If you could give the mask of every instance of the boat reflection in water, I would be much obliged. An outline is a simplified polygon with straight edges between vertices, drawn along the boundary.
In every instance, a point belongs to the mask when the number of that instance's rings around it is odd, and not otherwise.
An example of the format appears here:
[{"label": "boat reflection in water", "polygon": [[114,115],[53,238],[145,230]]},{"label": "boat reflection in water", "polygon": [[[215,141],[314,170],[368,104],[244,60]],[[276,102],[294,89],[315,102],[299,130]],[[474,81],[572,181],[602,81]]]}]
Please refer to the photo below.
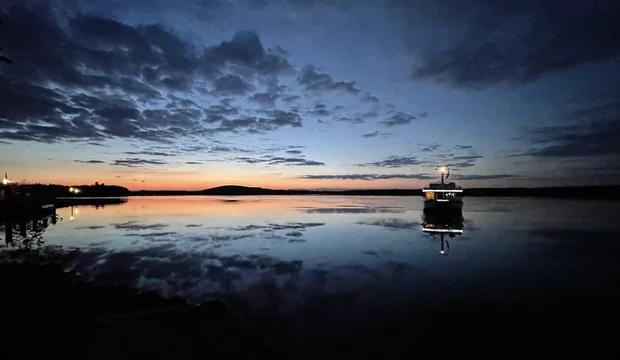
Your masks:
[{"label": "boat reflection in water", "polygon": [[428,233],[434,238],[438,236],[440,238],[441,244],[439,252],[440,255],[448,255],[450,250],[450,245],[446,236],[449,238],[453,238],[463,233],[463,225],[464,219],[462,215],[446,216],[448,215],[432,215],[424,214],[422,217],[422,231]]}]

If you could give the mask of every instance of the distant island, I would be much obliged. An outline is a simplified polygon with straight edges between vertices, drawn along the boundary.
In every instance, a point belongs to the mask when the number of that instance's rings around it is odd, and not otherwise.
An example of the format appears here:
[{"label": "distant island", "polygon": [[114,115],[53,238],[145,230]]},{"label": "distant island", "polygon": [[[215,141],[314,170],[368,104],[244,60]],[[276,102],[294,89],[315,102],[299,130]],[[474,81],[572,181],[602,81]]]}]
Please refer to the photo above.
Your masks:
[{"label": "distant island", "polygon": [[[422,189],[379,189],[357,190],[336,190],[332,191],[320,190],[281,190],[233,185],[229,185],[194,191],[184,190],[149,190],[131,191],[125,187],[100,184],[92,185],[72,185],[79,189],[79,193],[68,192],[69,186],[60,185],[26,184],[22,185],[16,184],[16,188],[21,189],[21,193],[28,193],[31,198],[38,199],[53,199],[67,197],[117,197],[140,196],[231,196],[286,195],[357,196],[422,196]],[[620,185],[615,186],[548,187],[538,188],[467,188],[464,192],[464,197],[537,197],[575,199],[603,199],[620,200]]]}]

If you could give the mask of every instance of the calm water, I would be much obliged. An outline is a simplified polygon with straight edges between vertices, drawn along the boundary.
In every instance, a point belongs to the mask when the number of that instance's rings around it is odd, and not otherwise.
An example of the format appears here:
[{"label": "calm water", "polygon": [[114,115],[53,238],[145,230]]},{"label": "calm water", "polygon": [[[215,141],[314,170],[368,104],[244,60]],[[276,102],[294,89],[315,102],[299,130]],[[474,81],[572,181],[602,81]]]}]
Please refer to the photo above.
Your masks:
[{"label": "calm water", "polygon": [[440,254],[441,238],[422,232],[422,205],[419,197],[309,197],[136,197],[123,204],[96,208],[83,206],[58,210],[62,220],[46,229],[42,237],[47,243],[80,248],[83,253],[74,266],[80,273],[110,282],[131,283],[145,289],[155,289],[165,295],[180,295],[195,302],[221,297],[232,299],[249,311],[264,311],[283,315],[294,314],[303,318],[305,331],[311,331],[310,319],[316,323],[319,318],[360,321],[359,313],[381,313],[413,304],[426,304],[473,296],[489,299],[524,298],[530,303],[543,302],[551,297],[610,300],[611,283],[619,274],[615,251],[619,249],[620,221],[620,202],[531,199],[467,198],[464,210],[463,234],[445,240],[444,247],[447,256]]}]

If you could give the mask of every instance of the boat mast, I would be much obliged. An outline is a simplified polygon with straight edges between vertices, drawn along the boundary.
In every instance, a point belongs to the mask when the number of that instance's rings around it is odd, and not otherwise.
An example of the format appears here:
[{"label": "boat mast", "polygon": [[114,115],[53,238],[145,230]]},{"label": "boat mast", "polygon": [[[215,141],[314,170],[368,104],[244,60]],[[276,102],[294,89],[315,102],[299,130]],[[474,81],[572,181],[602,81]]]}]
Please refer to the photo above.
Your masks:
[{"label": "boat mast", "polygon": [[437,167],[436,170],[439,170],[441,173],[441,183],[442,185],[445,184],[445,180],[444,176],[446,171],[446,167],[444,166],[440,167]]}]

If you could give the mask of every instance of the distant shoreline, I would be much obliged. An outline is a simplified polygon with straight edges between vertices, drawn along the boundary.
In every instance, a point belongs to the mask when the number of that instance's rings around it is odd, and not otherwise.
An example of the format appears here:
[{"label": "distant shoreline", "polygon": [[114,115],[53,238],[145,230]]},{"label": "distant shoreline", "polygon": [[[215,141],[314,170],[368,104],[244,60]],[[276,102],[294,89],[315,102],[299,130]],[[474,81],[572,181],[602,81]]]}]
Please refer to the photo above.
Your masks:
[{"label": "distant shoreline", "polygon": [[[68,186],[58,185],[29,184],[15,186],[13,190],[15,200],[19,202],[28,201],[33,203],[46,204],[57,202],[74,203],[66,199],[77,198],[121,198],[131,196],[256,196],[264,195],[273,196],[298,196],[302,195],[337,196],[422,196],[422,189],[391,189],[323,190],[303,190],[299,189],[281,190],[233,185],[228,185],[202,190],[147,190],[131,191],[124,187],[113,185],[72,185],[79,190],[79,194],[71,193]],[[464,188],[463,197],[507,197],[577,199],[620,200],[620,185],[607,186],[546,187],[542,188]],[[9,206],[5,201],[0,201],[0,210]]]},{"label": "distant shoreline", "polygon": [[[422,189],[385,189],[326,191],[302,190],[277,190],[254,187],[234,186],[223,186],[210,189],[195,191],[171,190],[150,190],[130,191],[129,196],[197,196],[201,195],[208,196],[248,196],[271,195],[287,196],[310,195],[335,196],[422,196]],[[585,186],[583,187],[558,187],[536,188],[477,188],[465,189],[463,197],[529,197],[575,199],[599,199],[620,200],[620,186]]]}]

